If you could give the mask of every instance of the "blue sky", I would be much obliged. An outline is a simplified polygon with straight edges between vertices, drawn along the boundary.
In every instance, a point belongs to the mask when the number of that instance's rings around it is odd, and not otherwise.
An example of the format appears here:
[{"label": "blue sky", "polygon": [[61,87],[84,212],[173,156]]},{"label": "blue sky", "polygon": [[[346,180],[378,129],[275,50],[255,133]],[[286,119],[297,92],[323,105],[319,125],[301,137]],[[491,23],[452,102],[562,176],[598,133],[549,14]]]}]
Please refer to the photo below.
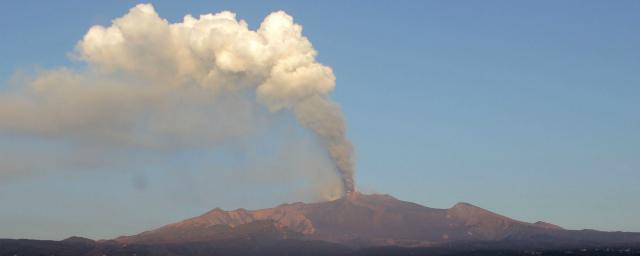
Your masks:
[{"label": "blue sky", "polygon": [[[159,14],[174,23],[187,14],[198,14],[231,10],[255,29],[271,11],[285,10],[299,23],[319,54],[318,61],[333,68],[338,84],[332,96],[344,110],[357,155],[357,185],[364,192],[387,193],[405,200],[445,209],[462,200],[514,218],[529,221],[545,220],[567,228],[640,231],[640,126],[640,2],[636,1],[467,1],[346,2],[342,1],[304,2],[151,1]],[[137,161],[112,171],[50,173],[0,183],[0,237],[27,237],[61,239],[73,233],[98,239],[136,232],[195,215],[219,206],[227,209],[269,207],[291,199],[276,181],[239,185],[243,192],[224,187],[225,178],[201,171],[201,166],[211,165],[230,169],[238,167],[227,157],[239,151],[258,156],[270,141],[255,147],[232,147],[203,156],[194,151],[168,152],[167,160],[146,162],[144,154],[136,156]],[[106,25],[139,2],[131,1],[92,3],[85,1],[45,2],[23,1],[4,4],[0,11],[1,32],[0,51],[0,88],[7,87],[15,73],[66,66],[82,66],[67,56],[92,24]],[[0,134],[0,153],[15,150],[64,150],[64,145],[31,141],[16,135]],[[313,148],[302,130],[275,129],[279,138]],[[258,157],[268,164],[279,158]],[[201,181],[213,179],[211,188]],[[143,191],[131,183],[142,183]],[[215,193],[210,199],[202,194]],[[184,162],[194,163],[186,169]]]}]

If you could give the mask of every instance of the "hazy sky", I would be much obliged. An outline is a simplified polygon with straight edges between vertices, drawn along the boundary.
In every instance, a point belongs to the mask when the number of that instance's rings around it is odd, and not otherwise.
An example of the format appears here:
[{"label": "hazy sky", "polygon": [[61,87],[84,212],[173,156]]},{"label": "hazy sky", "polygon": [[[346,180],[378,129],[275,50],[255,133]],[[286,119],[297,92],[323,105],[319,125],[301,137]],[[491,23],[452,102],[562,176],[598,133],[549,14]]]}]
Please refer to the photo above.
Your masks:
[{"label": "hazy sky", "polygon": [[[462,200],[520,220],[553,222],[565,228],[640,231],[640,32],[640,2],[636,1],[426,1],[386,2],[324,1],[318,2],[152,1],[156,11],[171,22],[179,22],[185,14],[196,15],[231,10],[254,30],[271,11],[284,10],[295,19],[318,52],[318,61],[332,68],[337,80],[332,98],[342,106],[357,156],[357,189],[367,193],[388,193],[398,198],[437,208],[447,208]],[[61,239],[71,235],[105,238],[134,233],[199,214],[218,206],[226,209],[267,207],[294,200],[312,200],[309,183],[317,183],[327,162],[317,161],[318,142],[283,113],[270,118],[262,135],[213,149],[181,148],[161,151],[131,150],[99,157],[102,152],[77,152],[63,140],[0,131],[0,166],[20,166],[25,173],[0,173],[0,237]],[[70,56],[76,44],[92,25],[109,25],[112,19],[123,15],[139,2],[124,1],[97,3],[85,1],[24,1],[2,4],[0,16],[0,93],[18,85],[31,74],[60,67],[83,69],[83,63]],[[64,158],[83,153],[95,159],[80,162]],[[296,171],[316,167],[318,171]]]}]

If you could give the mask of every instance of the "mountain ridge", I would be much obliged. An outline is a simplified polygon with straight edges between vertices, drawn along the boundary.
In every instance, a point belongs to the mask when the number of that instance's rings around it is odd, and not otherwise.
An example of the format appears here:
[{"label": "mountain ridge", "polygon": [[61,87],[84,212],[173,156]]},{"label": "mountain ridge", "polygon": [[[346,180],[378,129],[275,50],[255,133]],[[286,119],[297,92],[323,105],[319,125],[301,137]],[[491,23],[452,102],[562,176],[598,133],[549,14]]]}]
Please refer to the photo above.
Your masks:
[{"label": "mountain ridge", "polygon": [[[261,237],[269,237],[273,239],[292,239],[317,240],[358,247],[377,246],[407,246],[412,247],[435,246],[452,242],[481,241],[507,241],[514,240],[523,241],[548,242],[555,239],[561,242],[576,243],[587,240],[611,242],[611,239],[601,239],[597,236],[606,236],[612,233],[596,231],[593,235],[587,231],[566,230],[557,225],[541,221],[530,223],[510,218],[465,202],[460,202],[447,209],[437,209],[397,199],[389,195],[377,194],[368,195],[354,192],[336,200],[312,203],[299,202],[284,204],[271,208],[248,210],[243,208],[227,211],[219,208],[215,208],[201,215],[131,236],[117,237],[114,241],[125,244],[144,244],[198,242],[223,239]],[[626,240],[640,241],[640,233],[624,233],[636,235],[625,236]]]},{"label": "mountain ridge", "polygon": [[592,230],[566,230],[556,225],[541,221],[530,223],[513,219],[468,203],[458,203],[447,209],[437,209],[397,199],[389,195],[352,193],[332,201],[309,203],[295,202],[257,210],[238,209],[227,211],[215,208],[195,217],[176,222],[134,235],[96,241],[80,237],[71,237],[61,241],[14,239],[0,239],[0,256],[9,255],[170,255],[342,255],[510,255],[530,255],[537,251],[541,255],[573,255],[574,250],[580,250],[581,255],[629,255],[640,252],[640,233],[624,232],[604,232]]}]

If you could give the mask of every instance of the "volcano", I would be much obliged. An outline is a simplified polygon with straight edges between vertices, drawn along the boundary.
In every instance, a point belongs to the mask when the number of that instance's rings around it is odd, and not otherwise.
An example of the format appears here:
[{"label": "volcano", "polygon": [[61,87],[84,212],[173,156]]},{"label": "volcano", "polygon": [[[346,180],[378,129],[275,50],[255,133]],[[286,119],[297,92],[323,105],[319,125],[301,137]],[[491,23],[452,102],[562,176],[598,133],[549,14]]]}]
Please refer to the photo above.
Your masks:
[{"label": "volcano", "polygon": [[[458,203],[447,209],[436,209],[397,199],[388,195],[370,195],[353,192],[337,200],[313,203],[297,203],[283,204],[273,208],[254,210],[239,209],[228,211],[216,208],[199,216],[130,236],[122,236],[114,239],[97,241],[78,237],[74,237],[60,241],[18,240],[0,239],[0,255],[230,255],[497,255],[516,255],[529,254],[534,250],[544,250],[554,255],[562,255],[570,249],[580,248],[581,255],[630,255],[626,252],[640,253],[640,233],[624,232],[606,232],[591,230],[567,230],[557,225],[541,221],[530,223],[513,219],[467,203]],[[584,253],[587,248],[595,248],[592,254]],[[622,254],[603,253],[605,249],[609,252],[618,252],[622,249]]]},{"label": "volcano", "polygon": [[306,204],[301,202],[281,205],[273,208],[257,210],[240,209],[227,211],[217,208],[199,216],[132,236],[125,236],[114,239],[120,244],[171,244],[236,239],[293,239],[330,242],[353,247],[388,246],[429,247],[462,242],[500,242],[505,243],[561,245],[627,243],[640,242],[640,233],[606,232],[587,230],[566,230],[557,225],[541,221],[529,223],[512,219],[467,203],[458,203],[448,209],[436,209],[409,202],[399,200],[391,196],[378,194],[368,195],[355,192],[333,201]]}]

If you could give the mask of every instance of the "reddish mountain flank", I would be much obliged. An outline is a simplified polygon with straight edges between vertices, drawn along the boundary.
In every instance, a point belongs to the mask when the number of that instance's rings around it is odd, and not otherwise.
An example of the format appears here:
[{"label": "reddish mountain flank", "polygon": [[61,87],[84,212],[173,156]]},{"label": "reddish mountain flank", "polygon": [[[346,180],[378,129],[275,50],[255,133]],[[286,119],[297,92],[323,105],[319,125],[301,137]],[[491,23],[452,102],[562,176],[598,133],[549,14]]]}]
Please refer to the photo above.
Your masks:
[{"label": "reddish mountain flank", "polygon": [[[240,238],[245,239],[295,239],[318,240],[356,246],[398,245],[403,246],[429,246],[453,242],[494,241],[528,241],[565,240],[574,242],[586,239],[609,241],[606,237],[616,233],[598,232],[591,234],[587,231],[567,231],[556,225],[544,222],[529,223],[512,219],[475,206],[467,203],[459,203],[448,209],[435,209],[397,199],[388,195],[369,195],[353,193],[338,200],[308,204],[302,203],[285,204],[272,208],[251,211],[243,209],[227,211],[216,208],[202,215],[133,236],[119,237],[116,241],[128,244],[147,244],[197,242]],[[636,234],[627,238],[640,240],[640,236]],[[615,239],[621,239],[620,235],[625,233],[619,233]]]}]

